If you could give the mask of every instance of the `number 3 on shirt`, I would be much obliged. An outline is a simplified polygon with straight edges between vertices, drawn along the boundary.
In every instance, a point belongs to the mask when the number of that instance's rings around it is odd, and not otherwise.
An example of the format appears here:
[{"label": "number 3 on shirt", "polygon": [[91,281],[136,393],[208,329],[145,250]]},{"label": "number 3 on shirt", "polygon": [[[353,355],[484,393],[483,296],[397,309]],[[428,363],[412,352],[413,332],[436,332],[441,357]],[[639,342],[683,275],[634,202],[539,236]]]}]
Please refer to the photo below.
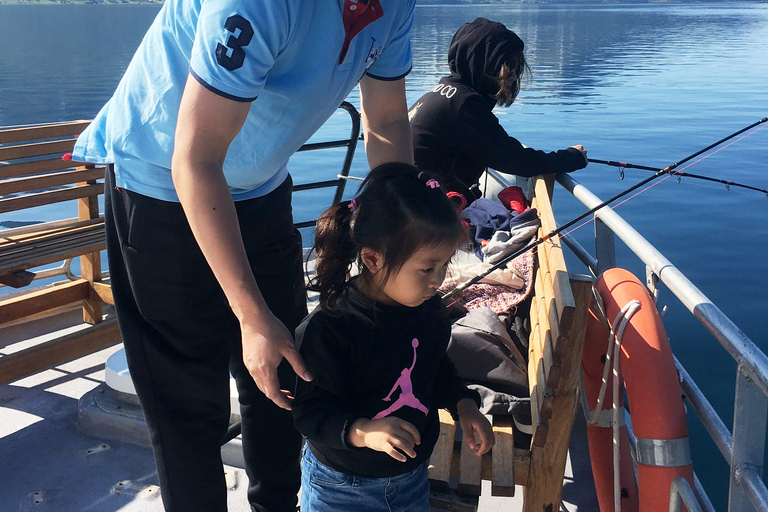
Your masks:
[{"label": "number 3 on shirt", "polygon": [[[218,63],[227,70],[233,71],[243,66],[246,52],[242,49],[249,44],[254,34],[253,29],[249,21],[239,15],[234,15],[229,17],[224,25],[225,29],[232,33],[227,39],[226,46],[219,43],[216,50],[216,58]],[[228,54],[231,49],[231,55]]]}]

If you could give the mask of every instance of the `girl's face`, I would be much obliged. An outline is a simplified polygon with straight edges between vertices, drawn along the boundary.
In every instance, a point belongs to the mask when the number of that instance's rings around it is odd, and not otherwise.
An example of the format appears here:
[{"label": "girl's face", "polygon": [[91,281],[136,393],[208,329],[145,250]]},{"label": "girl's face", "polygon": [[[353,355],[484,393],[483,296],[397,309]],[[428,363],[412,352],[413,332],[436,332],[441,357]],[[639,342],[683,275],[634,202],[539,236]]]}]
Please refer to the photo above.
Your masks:
[{"label": "girl's face", "polygon": [[384,272],[380,265],[375,269],[368,267],[374,274],[371,281],[371,294],[373,299],[384,304],[416,307],[434,296],[445,277],[449,262],[456,250],[456,243],[447,243],[432,247],[421,248],[409,257],[400,269],[391,273],[386,281],[382,283]]}]

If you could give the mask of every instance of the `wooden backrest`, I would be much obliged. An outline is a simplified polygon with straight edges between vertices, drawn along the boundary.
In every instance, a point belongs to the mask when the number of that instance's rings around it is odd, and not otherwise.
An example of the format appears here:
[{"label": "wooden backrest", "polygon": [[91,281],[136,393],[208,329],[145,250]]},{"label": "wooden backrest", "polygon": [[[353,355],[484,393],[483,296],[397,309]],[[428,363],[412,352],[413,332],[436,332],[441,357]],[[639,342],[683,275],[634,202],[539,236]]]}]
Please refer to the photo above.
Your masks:
[{"label": "wooden backrest", "polygon": [[0,214],[69,200],[93,197],[103,193],[103,184],[95,181],[104,177],[104,167],[74,165],[72,161],[63,160],[62,156],[72,151],[76,138],[88,126],[89,121],[75,121],[71,122],[18,128],[8,128],[0,130],[0,199]]},{"label": "wooden backrest", "polygon": [[[529,342],[529,383],[534,432],[530,452],[530,463],[528,481],[525,487],[524,511],[559,510],[567,452],[578,395],[580,364],[592,279],[569,275],[559,236],[555,235],[539,246],[536,259],[538,264],[530,313],[531,327]],[[534,206],[538,211],[542,225],[539,234],[540,238],[556,229],[552,203],[554,175],[536,177]]]},{"label": "wooden backrest", "polygon": [[[72,358],[81,356],[119,341],[119,332],[113,317],[103,322],[103,302],[113,303],[110,286],[102,282],[100,251],[105,248],[104,222],[99,210],[99,195],[103,194],[105,167],[75,163],[61,157],[72,151],[77,137],[88,125],[88,121],[70,122],[0,129],[0,214],[30,210],[27,218],[34,222],[51,214],[42,210],[39,214],[33,209],[72,200],[72,218],[54,220],[0,230],[0,282],[23,290],[0,296],[0,328],[8,328],[19,323],[80,307],[84,323],[94,324],[92,328],[61,335],[52,332],[49,341],[0,357],[0,382],[6,382]],[[40,266],[80,256],[80,278],[66,279],[63,274],[68,268],[68,263],[56,270],[60,283],[36,286],[31,284]]]}]

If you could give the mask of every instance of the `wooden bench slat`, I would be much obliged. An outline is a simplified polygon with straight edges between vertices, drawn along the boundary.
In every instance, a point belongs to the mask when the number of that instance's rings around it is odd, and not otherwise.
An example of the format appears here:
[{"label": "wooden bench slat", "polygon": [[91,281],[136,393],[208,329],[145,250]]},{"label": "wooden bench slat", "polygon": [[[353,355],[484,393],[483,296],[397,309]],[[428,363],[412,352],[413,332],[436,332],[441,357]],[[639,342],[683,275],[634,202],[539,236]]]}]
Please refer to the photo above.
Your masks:
[{"label": "wooden bench slat", "polygon": [[540,512],[544,510],[559,510],[570,435],[573,423],[574,413],[579,394],[578,383],[589,299],[591,280],[579,278],[571,281],[577,306],[577,310],[574,317],[576,321],[568,336],[568,347],[563,364],[563,375],[547,433],[547,439],[544,445],[533,444],[531,448],[531,469],[528,485],[525,490],[524,512]]},{"label": "wooden bench slat", "polygon": [[41,142],[0,147],[0,161],[8,161],[18,159],[27,158],[45,155],[52,155],[56,154],[60,155],[73,151],[76,139],[71,138],[62,140]]},{"label": "wooden bench slat", "polygon": [[90,121],[84,120],[76,120],[76,121],[7,128],[0,130],[0,144],[6,144],[19,142],[72,136],[79,135],[90,123]]},{"label": "wooden bench slat", "polygon": [[20,178],[11,179],[0,182],[0,196],[8,195],[20,192],[33,191],[65,185],[96,180],[104,178],[104,168],[90,168],[80,167],[76,169],[62,172],[56,172]]},{"label": "wooden bench slat", "polygon": [[44,369],[56,364],[76,358],[113,345],[120,341],[120,334],[115,317],[94,326],[90,326],[78,332],[58,338],[12,354],[0,357],[0,384],[12,381],[24,376]]},{"label": "wooden bench slat", "polygon": [[481,492],[481,458],[474,454],[468,443],[463,442],[462,438],[460,453],[460,464],[458,478],[458,493],[473,496],[480,496]]},{"label": "wooden bench slat", "polygon": [[103,194],[104,187],[103,183],[92,184],[70,187],[64,189],[34,193],[5,199],[0,199],[0,213],[4,213],[24,209],[65,201]]},{"label": "wooden bench slat", "polygon": [[428,463],[428,478],[433,489],[440,490],[449,490],[451,461],[453,456],[455,432],[456,428],[452,416],[446,411],[441,409],[439,412],[440,425],[440,433],[434,449]]},{"label": "wooden bench slat", "polygon": [[0,301],[0,326],[35,314],[41,311],[54,309],[87,298],[90,292],[90,285],[85,279],[80,279]]},{"label": "wooden bench slat", "polygon": [[542,397],[545,393],[543,386],[544,381],[541,377],[540,371],[542,367],[541,361],[534,358],[530,358],[528,368],[529,373],[532,377],[528,378],[534,383],[530,391],[531,406],[532,426],[534,430],[533,435],[532,444],[539,446],[543,446],[546,441],[548,426],[548,421],[541,416]]},{"label": "wooden bench slat", "polygon": [[[68,233],[73,231],[86,230],[104,223],[103,217],[93,219],[79,220],[76,218],[65,221],[49,223],[42,223],[17,229],[0,231],[0,253],[5,250],[10,246],[18,245],[22,243],[29,243],[37,239],[44,239]],[[37,229],[27,229],[33,227]]]},{"label": "wooden bench slat", "polygon": [[23,176],[38,174],[47,172],[74,168],[80,165],[72,162],[63,160],[60,156],[18,163],[12,163],[0,166],[0,179],[4,179]]},{"label": "wooden bench slat", "polygon": [[13,259],[19,255],[34,253],[48,248],[60,246],[70,243],[85,242],[86,239],[94,237],[103,236],[104,230],[103,222],[82,226],[75,226],[70,229],[64,230],[58,230],[48,233],[38,235],[30,234],[22,238],[13,238],[3,239],[0,243],[0,268],[3,262]]},{"label": "wooden bench slat", "polygon": [[47,237],[35,237],[30,241],[19,242],[13,240],[0,242],[0,273],[4,274],[18,270],[24,270],[82,255],[102,251],[106,246],[103,221],[102,222],[67,231],[56,233]]},{"label": "wooden bench slat", "polygon": [[[555,235],[549,240],[543,243],[548,265],[555,291],[555,298],[558,310],[558,317],[563,324],[569,325],[572,320],[574,301],[568,282],[568,274],[563,251],[559,236]],[[551,205],[552,200],[551,185],[544,179],[536,179],[535,189],[537,209],[542,224],[541,229],[546,235],[557,228]]]},{"label": "wooden bench slat", "polygon": [[513,419],[509,416],[495,416],[493,419],[493,430],[495,437],[495,445],[491,451],[492,463],[492,472],[491,479],[493,496],[515,496],[514,434]]}]

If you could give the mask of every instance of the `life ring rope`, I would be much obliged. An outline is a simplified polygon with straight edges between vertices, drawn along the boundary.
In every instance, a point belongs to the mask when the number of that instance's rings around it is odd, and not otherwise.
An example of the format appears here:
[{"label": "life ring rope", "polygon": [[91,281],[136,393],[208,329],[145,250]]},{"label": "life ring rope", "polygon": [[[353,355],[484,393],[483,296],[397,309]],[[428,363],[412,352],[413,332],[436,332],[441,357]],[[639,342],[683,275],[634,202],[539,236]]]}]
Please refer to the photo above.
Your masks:
[{"label": "life ring rope", "polygon": [[[613,435],[613,480],[614,510],[621,510],[620,455],[620,445],[619,441],[620,429],[624,424],[624,408],[619,406],[620,381],[619,376],[619,352],[624,331],[632,317],[641,307],[640,301],[632,300],[623,306],[612,323],[608,323],[600,295],[593,286],[593,294],[596,299],[597,308],[601,318],[608,328],[608,342],[606,352],[606,359],[599,393],[594,410],[589,410],[583,380],[583,373],[581,377],[582,397],[582,404],[584,408],[587,423],[606,427],[611,426]],[[612,399],[611,418],[608,425],[605,424],[607,419],[602,408],[607,386],[608,376],[612,371]]]}]

